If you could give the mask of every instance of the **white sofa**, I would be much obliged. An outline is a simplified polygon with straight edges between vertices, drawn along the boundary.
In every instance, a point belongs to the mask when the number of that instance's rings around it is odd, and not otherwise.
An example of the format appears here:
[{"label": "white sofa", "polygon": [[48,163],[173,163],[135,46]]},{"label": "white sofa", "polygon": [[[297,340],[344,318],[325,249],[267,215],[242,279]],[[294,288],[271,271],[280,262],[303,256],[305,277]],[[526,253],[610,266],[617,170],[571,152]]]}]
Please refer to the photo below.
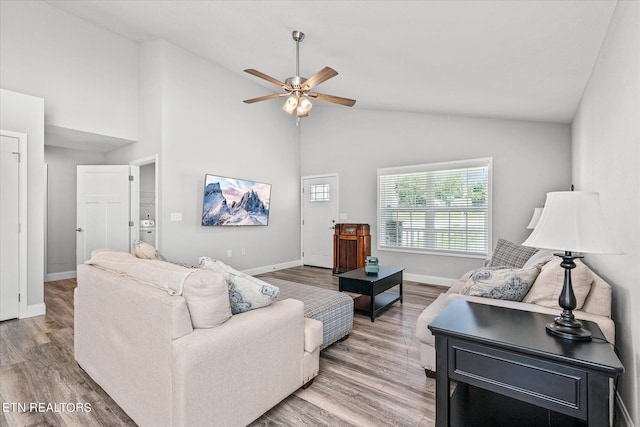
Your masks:
[{"label": "white sofa", "polygon": [[125,276],[89,265],[79,265],[75,295],[75,358],[80,365],[139,426],[244,426],[257,418],[297,389],[313,380],[319,369],[319,349],[322,342],[322,323],[312,319],[305,319],[303,303],[292,299],[275,302],[268,306],[232,316],[217,326],[210,328],[194,329],[187,302],[183,296],[175,295]]},{"label": "white sofa", "polygon": [[[549,261],[541,267],[545,273],[546,278],[553,277],[556,284],[552,288],[546,284],[541,290],[539,286],[534,291],[538,294],[533,297],[533,286],[522,302],[509,301],[461,294],[470,277],[471,271],[464,274],[447,292],[440,295],[421,313],[416,322],[416,336],[419,340],[420,357],[421,365],[425,370],[427,377],[435,377],[435,339],[428,326],[452,300],[462,299],[473,302],[547,314],[555,316],[561,315],[562,309],[558,307],[550,307],[548,301],[557,301],[558,296],[565,270],[560,266],[558,261]],[[615,325],[611,317],[611,286],[590,270],[578,260],[579,274],[574,274],[572,283],[576,292],[584,302],[579,309],[573,310],[573,314],[577,319],[591,321],[597,323],[606,339],[611,343],[615,343]],[[548,298],[543,302],[546,306],[540,304],[541,294],[546,287],[549,291]],[[532,285],[535,286],[539,280],[543,280],[541,274]],[[527,302],[534,300],[539,303]]]}]

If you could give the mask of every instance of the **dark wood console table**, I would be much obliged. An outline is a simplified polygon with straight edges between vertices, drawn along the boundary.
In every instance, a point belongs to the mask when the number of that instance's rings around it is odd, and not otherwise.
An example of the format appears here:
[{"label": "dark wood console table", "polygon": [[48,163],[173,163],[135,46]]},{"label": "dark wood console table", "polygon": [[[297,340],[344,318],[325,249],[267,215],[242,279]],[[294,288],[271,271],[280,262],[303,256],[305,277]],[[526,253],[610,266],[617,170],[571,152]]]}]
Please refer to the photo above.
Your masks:
[{"label": "dark wood console table", "polygon": [[[537,425],[535,419],[543,419],[545,425],[570,425],[609,426],[610,379],[614,379],[625,370],[610,344],[606,343],[599,327],[594,322],[583,322],[583,326],[592,332],[594,340],[589,342],[565,340],[546,333],[545,326],[554,316],[457,300],[451,302],[429,326],[436,339],[436,426],[471,425],[481,419],[488,425]],[[457,384],[455,392],[450,394],[450,380],[455,380]]]}]

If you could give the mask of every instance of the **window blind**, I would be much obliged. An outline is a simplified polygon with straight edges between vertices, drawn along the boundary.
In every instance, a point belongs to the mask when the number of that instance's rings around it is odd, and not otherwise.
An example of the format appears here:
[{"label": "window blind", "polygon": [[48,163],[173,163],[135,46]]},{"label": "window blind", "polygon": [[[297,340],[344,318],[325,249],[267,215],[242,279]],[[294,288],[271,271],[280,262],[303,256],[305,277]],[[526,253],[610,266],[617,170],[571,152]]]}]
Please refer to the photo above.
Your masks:
[{"label": "window blind", "polygon": [[491,182],[491,158],[380,169],[378,171],[378,216],[379,234],[378,249],[402,250],[410,252],[434,252],[446,254],[459,254],[488,256],[490,230]]}]

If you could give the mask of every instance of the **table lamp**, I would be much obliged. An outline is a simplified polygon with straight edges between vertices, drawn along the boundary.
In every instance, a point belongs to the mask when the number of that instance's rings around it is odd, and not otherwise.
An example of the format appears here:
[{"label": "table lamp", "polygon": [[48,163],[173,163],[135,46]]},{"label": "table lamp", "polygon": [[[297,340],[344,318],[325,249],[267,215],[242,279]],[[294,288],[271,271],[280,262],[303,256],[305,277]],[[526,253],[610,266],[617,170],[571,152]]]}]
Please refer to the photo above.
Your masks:
[{"label": "table lamp", "polygon": [[529,224],[528,224],[526,228],[528,229],[532,229],[533,230],[537,224],[539,220],[543,210],[543,208],[534,208],[534,212]]},{"label": "table lamp", "polygon": [[562,258],[561,266],[565,269],[563,288],[559,298],[559,305],[563,310],[562,314],[546,326],[547,332],[565,339],[586,341],[591,339],[591,332],[584,329],[580,321],[575,318],[572,312],[576,307],[576,298],[572,288],[571,275],[571,270],[576,267],[574,260],[583,256],[573,255],[573,252],[603,254],[621,254],[622,252],[615,244],[606,229],[597,192],[574,191],[548,192],[545,204],[538,222],[529,237],[522,245],[540,248],[561,250],[565,252],[553,254]]}]

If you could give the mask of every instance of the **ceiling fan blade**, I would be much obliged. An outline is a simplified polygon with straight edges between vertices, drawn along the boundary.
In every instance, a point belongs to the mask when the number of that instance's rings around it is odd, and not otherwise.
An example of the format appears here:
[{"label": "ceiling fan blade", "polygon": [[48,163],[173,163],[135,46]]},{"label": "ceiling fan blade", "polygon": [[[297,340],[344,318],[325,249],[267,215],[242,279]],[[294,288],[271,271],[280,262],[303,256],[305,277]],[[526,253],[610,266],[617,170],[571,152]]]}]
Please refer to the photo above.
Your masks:
[{"label": "ceiling fan blade", "polygon": [[338,72],[331,68],[327,66],[314,75],[308,79],[301,85],[303,90],[309,90],[321,83],[329,79],[338,75]]},{"label": "ceiling fan blade", "polygon": [[288,95],[289,94],[270,94],[272,95],[268,95],[260,97],[249,99],[242,101],[249,104],[266,100]]},{"label": "ceiling fan blade", "polygon": [[356,104],[356,100],[347,98],[330,95],[319,93],[309,93],[308,96],[322,101],[334,103],[346,106],[351,107]]},{"label": "ceiling fan blade", "polygon": [[261,72],[254,69],[245,69],[244,71],[255,76],[263,79],[283,88],[287,88],[289,87],[285,83],[278,80]]}]

